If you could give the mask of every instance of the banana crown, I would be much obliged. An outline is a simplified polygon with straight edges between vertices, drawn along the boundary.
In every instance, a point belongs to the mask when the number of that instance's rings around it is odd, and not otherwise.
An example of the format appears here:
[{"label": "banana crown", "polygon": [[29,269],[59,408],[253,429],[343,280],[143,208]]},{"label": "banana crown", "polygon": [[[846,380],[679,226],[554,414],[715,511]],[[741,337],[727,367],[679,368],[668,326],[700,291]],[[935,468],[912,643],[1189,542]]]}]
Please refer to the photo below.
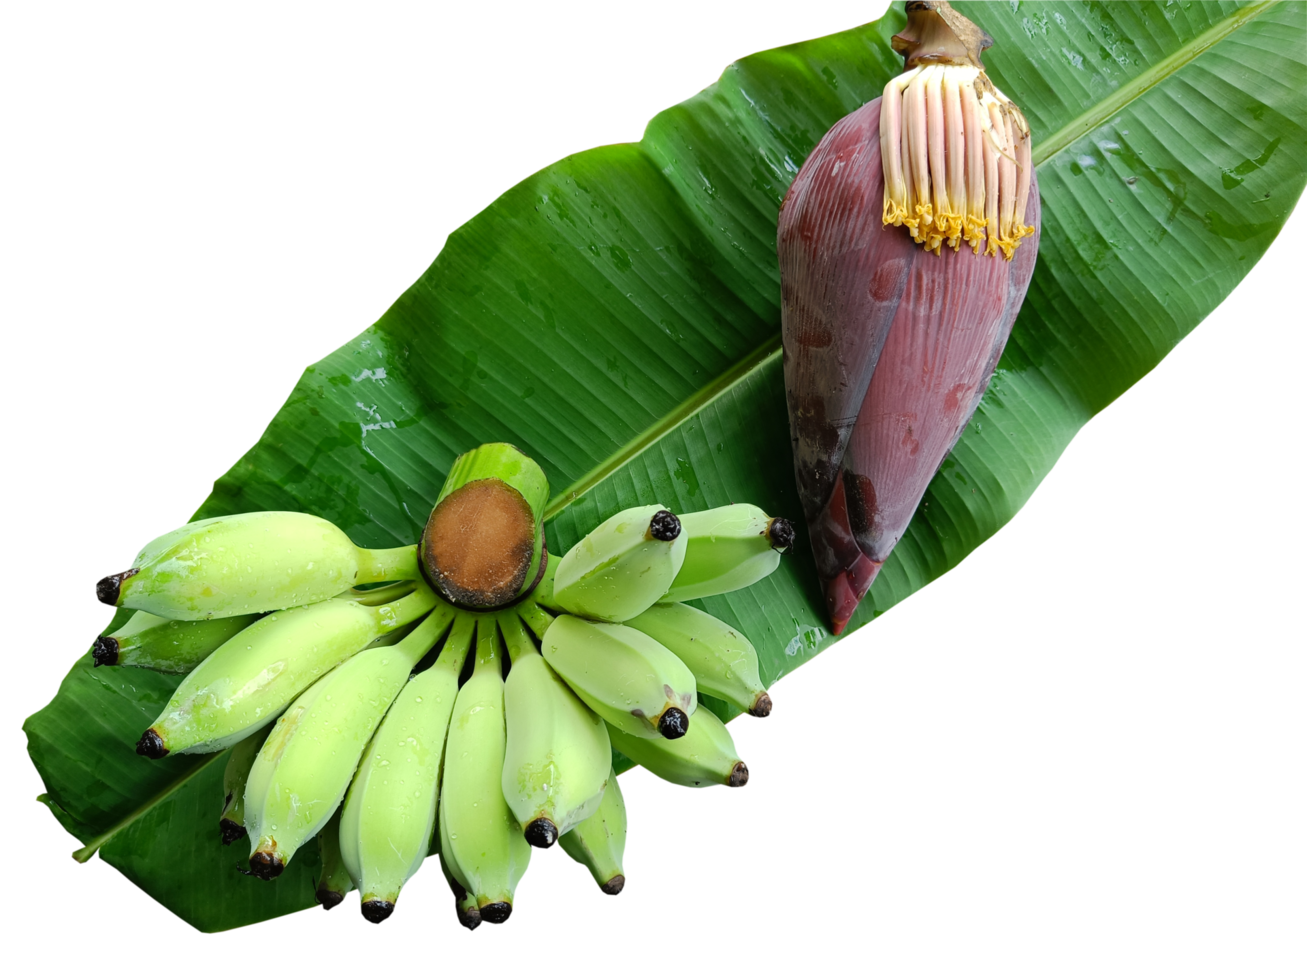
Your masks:
[{"label": "banana crown", "polygon": [[548,497],[548,482],[539,465],[509,443],[486,444],[457,458],[444,484],[424,530],[420,546],[423,573],[431,584],[452,601],[471,608],[492,608],[508,604],[530,589],[538,577],[543,557],[543,516]]}]

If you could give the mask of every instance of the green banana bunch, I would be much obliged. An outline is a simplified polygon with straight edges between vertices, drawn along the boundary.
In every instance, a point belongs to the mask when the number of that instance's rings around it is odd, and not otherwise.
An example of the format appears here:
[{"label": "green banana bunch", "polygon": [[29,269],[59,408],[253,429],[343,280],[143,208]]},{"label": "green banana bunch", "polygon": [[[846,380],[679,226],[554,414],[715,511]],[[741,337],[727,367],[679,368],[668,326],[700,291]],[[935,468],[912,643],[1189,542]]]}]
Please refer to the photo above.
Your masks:
[{"label": "green banana bunch", "polygon": [[560,845],[568,855],[588,868],[601,890],[610,895],[617,895],[622,891],[625,881],[622,862],[627,828],[625,804],[615,772],[610,769],[608,781],[599,807],[593,814],[560,838]]},{"label": "green banana bunch", "polygon": [[419,577],[415,546],[379,550],[359,549],[336,525],[312,515],[292,512],[258,512],[203,520],[188,524],[147,544],[128,571],[105,577],[97,585],[97,597],[106,604],[141,610],[172,620],[198,620],[267,612],[324,601],[358,584]]},{"label": "green banana bunch", "polygon": [[498,619],[512,662],[504,692],[507,733],[501,785],[503,796],[531,846],[548,847],[598,808],[611,767],[611,750],[605,724],[555,674],[538,652],[517,614],[509,612]]},{"label": "green banana bunch", "polygon": [[772,703],[760,680],[757,652],[747,638],[727,624],[700,610],[682,603],[666,602],[656,604],[625,624],[644,633],[672,651],[693,672],[698,691],[720,698],[738,709],[759,717],[770,715]]},{"label": "green banana bunch", "polygon": [[269,614],[223,644],[183,680],[155,722],[138,740],[137,753],[157,760],[172,752],[199,753],[216,751],[234,744],[264,725],[314,681],[385,634],[422,616],[439,601],[429,588],[421,584],[413,594],[394,602],[372,607],[343,597]]},{"label": "green banana bunch", "polygon": [[791,548],[794,540],[793,526],[785,518],[772,518],[752,504],[733,504],[681,516],[682,534],[687,539],[685,560],[662,601],[682,601],[730,592],[750,586],[773,572],[779,565],[780,555]]},{"label": "green banana bunch", "polygon": [[612,726],[636,737],[678,739],[686,733],[697,704],[695,680],[690,670],[666,647],[637,630],[624,625],[591,622],[569,615],[560,615],[549,625],[542,642],[543,658],[587,706]]},{"label": "green banana bunch", "polygon": [[665,594],[681,569],[686,556],[686,542],[678,518],[659,504],[624,510],[605,521],[574,545],[558,563],[553,577],[551,604],[577,616],[610,622],[622,622],[642,612]]},{"label": "green banana bunch", "polygon": [[740,759],[726,726],[707,708],[696,713],[693,724],[685,737],[674,741],[634,738],[616,729],[610,729],[610,737],[614,748],[664,780],[686,786],[694,787],[722,784],[738,788],[748,782],[748,768]]},{"label": "green banana bunch", "polygon": [[92,650],[94,666],[139,666],[165,673],[187,674],[222,644],[259,618],[257,613],[220,619],[196,621],[170,620],[139,610],[122,626],[111,633],[97,637]]},{"label": "green banana bunch", "polygon": [[440,771],[450,718],[457,694],[459,674],[470,648],[476,619],[460,612],[434,665],[409,679],[376,730],[346,796],[340,823],[340,845],[345,866],[360,890],[362,916],[376,924],[390,916],[404,883],[420,868],[430,849],[436,816]]},{"label": "green banana bunch", "polygon": [[259,749],[270,731],[270,724],[243,739],[232,748],[225,767],[223,779],[224,795],[224,805],[219,822],[221,837],[224,845],[229,845],[246,836],[244,813],[244,794],[250,771]]},{"label": "green banana bunch", "polygon": [[340,841],[341,812],[337,810],[318,835],[318,839],[322,868],[315,890],[315,898],[324,910],[329,910],[340,904],[354,885],[342,859]]},{"label": "green banana bunch", "polygon": [[478,619],[475,668],[458,693],[448,736],[439,805],[440,850],[451,875],[474,897],[482,921],[501,923],[511,915],[514,891],[529,862],[531,850],[500,789],[506,742],[504,706],[503,647],[493,616]]},{"label": "green banana bunch", "polygon": [[331,671],[302,693],[277,721],[255,759],[245,789],[245,818],[252,844],[249,866],[256,877],[267,879],[279,876],[300,846],[320,831],[343,800],[366,744],[415,665],[447,629],[455,611],[442,601],[431,615],[399,644],[364,650]]}]

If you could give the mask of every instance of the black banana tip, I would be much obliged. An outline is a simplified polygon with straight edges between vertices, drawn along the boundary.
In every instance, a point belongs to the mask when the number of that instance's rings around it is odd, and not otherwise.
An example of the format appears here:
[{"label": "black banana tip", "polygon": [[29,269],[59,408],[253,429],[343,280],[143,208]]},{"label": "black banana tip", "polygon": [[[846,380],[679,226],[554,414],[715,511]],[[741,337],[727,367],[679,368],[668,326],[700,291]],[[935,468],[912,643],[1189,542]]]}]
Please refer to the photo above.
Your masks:
[{"label": "black banana tip", "polygon": [[94,642],[92,650],[93,663],[95,667],[117,665],[119,657],[119,646],[117,640],[112,637],[101,635]]},{"label": "black banana tip", "polygon": [[669,542],[674,540],[681,534],[681,524],[677,516],[667,510],[660,510],[651,517],[649,528],[649,534],[652,538],[662,541]]},{"label": "black banana tip", "polygon": [[248,859],[252,875],[263,880],[271,880],[279,876],[285,869],[285,865],[277,855],[264,851],[257,851]]},{"label": "black banana tip", "polygon": [[731,787],[741,787],[747,784],[749,776],[747,765],[741,761],[737,761],[734,765],[728,778],[727,785]]},{"label": "black banana tip", "polygon": [[677,708],[668,708],[659,719],[658,726],[659,732],[664,738],[671,739],[680,738],[687,733],[689,725],[688,715],[683,711]]},{"label": "black banana tip", "polygon": [[220,819],[220,828],[223,845],[229,845],[247,836],[247,831],[244,826],[226,818]]},{"label": "black banana tip", "polygon": [[161,759],[169,754],[169,750],[164,744],[163,740],[153,727],[145,731],[136,744],[136,753],[154,760]]},{"label": "black banana tip", "polygon": [[465,908],[462,904],[456,903],[456,910],[459,923],[470,931],[478,928],[481,923],[481,918],[479,910]]},{"label": "black banana tip", "polygon": [[774,549],[783,553],[789,551],[793,545],[795,537],[795,532],[792,523],[784,518],[774,518],[769,524],[767,530],[768,539]]},{"label": "black banana tip", "polygon": [[124,572],[104,577],[97,583],[96,590],[97,597],[102,603],[114,606],[119,604],[122,583],[139,572],[139,568],[133,568]]},{"label": "black banana tip", "polygon": [[758,717],[766,717],[770,715],[773,705],[768,693],[763,692],[758,695],[748,713],[753,716]]},{"label": "black banana tip", "polygon": [[494,924],[504,923],[509,917],[512,911],[512,905],[507,902],[493,902],[479,908],[480,920]]},{"label": "black banana tip", "polygon": [[525,828],[524,837],[531,846],[542,848],[549,848],[556,842],[559,835],[556,825],[547,818],[541,817],[534,820]]},{"label": "black banana tip", "polygon": [[625,881],[624,875],[618,873],[600,886],[602,891],[606,894],[611,895],[616,895],[620,893],[624,887]]},{"label": "black banana tip", "polygon": [[330,910],[343,902],[345,896],[340,892],[324,887],[319,887],[315,893],[315,898],[324,910]]},{"label": "black banana tip", "polygon": [[378,924],[387,919],[394,911],[394,903],[382,900],[373,900],[361,903],[361,914],[371,923]]}]

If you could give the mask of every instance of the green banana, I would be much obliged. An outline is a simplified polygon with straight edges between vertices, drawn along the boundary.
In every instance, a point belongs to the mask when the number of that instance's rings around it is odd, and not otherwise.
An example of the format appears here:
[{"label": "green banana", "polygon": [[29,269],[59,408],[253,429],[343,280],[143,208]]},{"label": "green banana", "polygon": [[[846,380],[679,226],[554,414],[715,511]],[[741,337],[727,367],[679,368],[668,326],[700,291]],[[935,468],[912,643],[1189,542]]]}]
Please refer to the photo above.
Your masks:
[{"label": "green banana", "polygon": [[329,910],[340,904],[354,885],[342,859],[340,841],[341,813],[338,809],[318,834],[318,839],[322,868],[315,890],[315,898],[324,910]]},{"label": "green banana", "polygon": [[661,778],[680,785],[695,787],[722,784],[738,788],[748,782],[748,768],[739,758],[727,727],[707,708],[696,713],[693,724],[685,737],[674,741],[634,738],[616,729],[610,729],[610,738],[615,749]]},{"label": "green banana", "polygon": [[475,896],[471,895],[453,875],[446,864],[443,854],[439,854],[440,866],[454,896],[456,913],[460,924],[469,930],[475,930],[481,923],[480,911],[477,905]]},{"label": "green banana", "polygon": [[681,569],[686,553],[686,542],[678,518],[659,504],[623,510],[605,521],[574,545],[558,562],[552,582],[552,603],[558,608],[582,617],[611,622],[622,622],[642,612],[664,595]]},{"label": "green banana", "polygon": [[627,829],[625,804],[615,772],[610,769],[607,785],[599,807],[592,815],[560,838],[560,845],[568,855],[588,868],[601,889],[607,894],[616,895],[622,891],[625,881],[622,862]]},{"label": "green banana", "polygon": [[543,658],[584,703],[612,726],[640,738],[679,738],[685,734],[698,702],[693,674],[670,650],[648,636],[625,625],[589,622],[570,615],[559,615],[548,628],[542,642]]},{"label": "green banana", "polygon": [[223,845],[229,845],[245,837],[247,833],[244,816],[244,794],[250,771],[256,755],[272,726],[268,725],[238,742],[232,749],[225,766],[223,780],[224,804],[219,823]]},{"label": "green banana", "polygon": [[164,673],[187,674],[222,644],[259,618],[257,614],[202,621],[186,621],[170,620],[139,610],[122,626],[111,633],[97,637],[92,650],[94,665],[98,667],[115,665],[144,667]]},{"label": "green banana", "polygon": [[590,815],[599,805],[611,765],[611,749],[605,724],[556,675],[541,657],[515,611],[499,616],[499,624],[513,662],[504,689],[507,734],[501,786],[504,797],[529,844],[548,848],[563,834]]},{"label": "green banana", "polygon": [[263,726],[314,681],[385,634],[422,616],[439,601],[429,588],[422,584],[413,594],[392,603],[372,607],[342,597],[265,616],[222,645],[183,680],[157,719],[137,743],[136,752],[156,760],[172,752],[199,753],[221,750]]},{"label": "green banana", "polygon": [[794,540],[793,526],[785,518],[772,518],[752,504],[734,504],[680,516],[684,535],[687,539],[685,560],[662,601],[682,601],[730,592],[752,585],[773,572],[779,564],[780,555],[791,548]]},{"label": "green banana", "polygon": [[364,650],[321,678],[296,699],[278,720],[255,758],[245,790],[245,817],[252,844],[249,867],[255,876],[267,879],[279,876],[300,846],[321,830],[342,801],[368,741],[413,668],[448,627],[454,616],[453,608],[443,603],[408,636],[397,645]]},{"label": "green banana", "polygon": [[729,625],[698,609],[681,603],[658,603],[625,624],[646,634],[671,650],[693,672],[698,691],[721,698],[740,710],[762,718],[769,715],[773,704],[760,679],[757,653],[747,638]]},{"label": "green banana", "polygon": [[493,617],[485,616],[478,620],[475,669],[458,693],[448,736],[439,805],[441,852],[451,873],[475,899],[482,921],[501,923],[510,916],[515,888],[529,862],[531,850],[504,798],[500,785],[505,753],[504,684],[502,676],[503,646]]},{"label": "green banana", "polygon": [[188,524],[147,544],[128,571],[106,577],[97,584],[97,597],[107,604],[141,610],[173,620],[195,620],[261,613],[324,601],[358,584],[419,577],[415,546],[378,550],[360,549],[334,524],[312,515],[292,512],[258,512],[203,520]]},{"label": "green banana", "polygon": [[376,924],[391,915],[404,883],[420,868],[430,849],[435,821],[440,771],[449,721],[458,691],[458,679],[472,640],[474,617],[460,612],[435,664],[408,680],[378,727],[351,784],[342,811],[340,840],[344,863],[360,890],[362,916]]}]

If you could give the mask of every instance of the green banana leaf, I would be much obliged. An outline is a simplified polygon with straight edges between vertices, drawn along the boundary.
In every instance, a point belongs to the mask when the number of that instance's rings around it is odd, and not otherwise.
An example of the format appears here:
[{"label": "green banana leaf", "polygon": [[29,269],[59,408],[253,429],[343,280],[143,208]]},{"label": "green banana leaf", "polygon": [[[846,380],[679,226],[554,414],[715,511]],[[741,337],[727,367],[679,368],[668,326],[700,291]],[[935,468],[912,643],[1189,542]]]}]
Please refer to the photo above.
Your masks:
[{"label": "green banana leaf", "polygon": [[[836,120],[874,97],[900,66],[887,41],[904,21],[897,10],[869,26],[744,58],[701,94],[656,116],[640,142],[579,152],[518,184],[451,236],[432,266],[370,329],[307,370],[259,443],[219,480],[197,517],[261,509],[299,509],[331,518],[363,546],[414,542],[454,456],[481,441],[511,440],[542,463],[556,492],[549,508],[548,542],[557,554],[620,507],[657,501],[682,512],[742,500],[797,517],[780,362],[780,294],[774,244],[778,204],[810,149]],[[1024,109],[1035,134],[1044,221],[1039,265],[992,387],[849,628],[858,628],[959,562],[1020,509],[1081,426],[1151,369],[1231,291],[1273,241],[1307,182],[1307,7],[1299,3],[958,3],[996,39],[986,59],[992,79]],[[236,873],[244,852],[221,847],[216,831],[224,756],[140,761],[132,747],[178,680],[144,671],[94,670],[83,656],[49,705],[27,720],[29,751],[49,790],[42,798],[67,829],[133,881],[196,928],[215,932],[310,906],[316,863],[310,847],[271,885]],[[699,603],[753,638],[770,684],[831,644],[805,539],[777,573],[751,589]]]}]

